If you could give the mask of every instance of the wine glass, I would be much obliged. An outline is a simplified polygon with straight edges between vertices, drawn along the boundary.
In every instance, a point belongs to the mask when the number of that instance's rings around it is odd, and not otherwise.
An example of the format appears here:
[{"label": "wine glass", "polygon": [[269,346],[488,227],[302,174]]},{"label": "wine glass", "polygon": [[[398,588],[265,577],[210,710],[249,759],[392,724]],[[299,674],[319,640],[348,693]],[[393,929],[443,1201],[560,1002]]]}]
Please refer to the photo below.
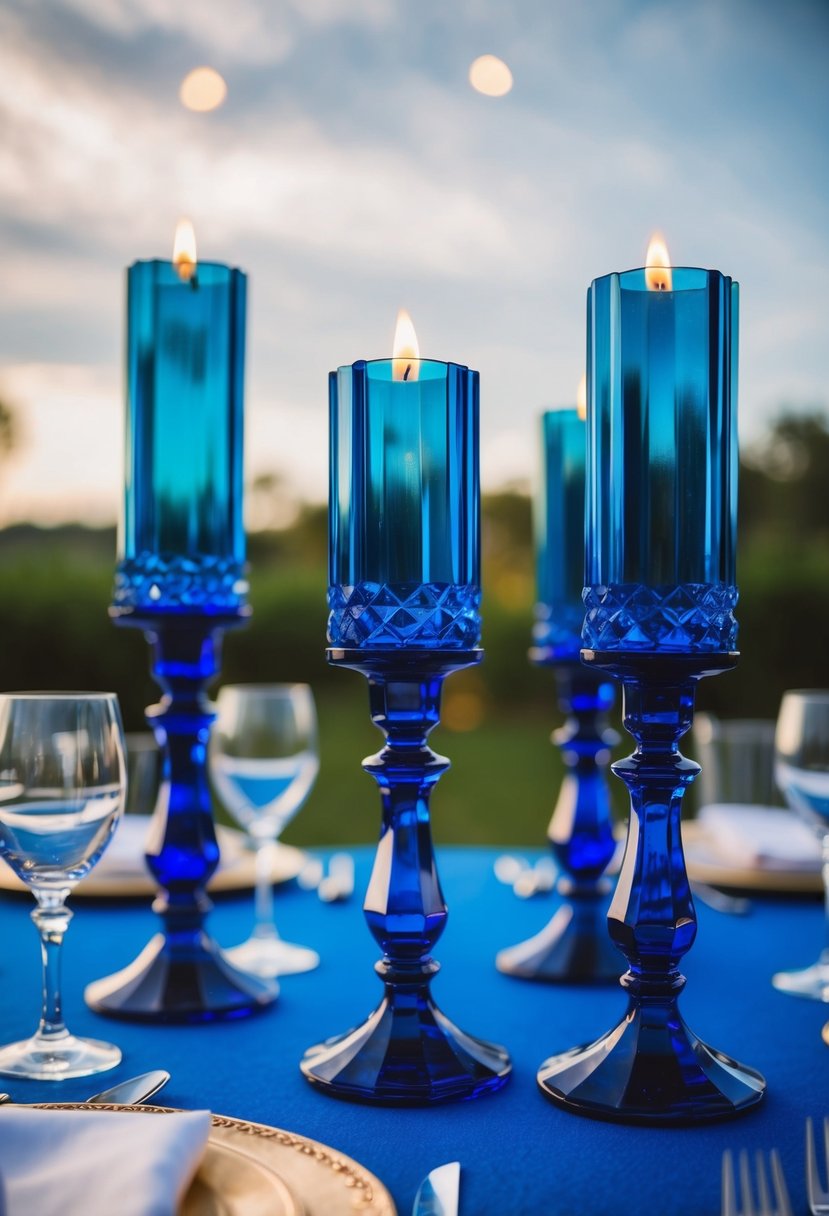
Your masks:
[{"label": "wine glass", "polygon": [[115,1067],[121,1061],[121,1052],[115,1045],[70,1035],[63,1020],[60,984],[60,947],[72,914],[64,902],[75,885],[95,865],[110,840],[123,809],[125,794],[125,749],[117,696],[109,693],[28,693],[0,695],[0,855],[31,889],[37,904],[31,915],[40,934],[43,969],[43,1000],[40,1024],[32,1038],[0,1047],[0,1074],[44,1080],[58,1080],[89,1075]]},{"label": "wine glass", "polygon": [[[775,777],[790,807],[817,831],[822,841],[824,861],[823,872],[826,895],[827,925],[829,930],[829,690],[796,690],[785,693],[782,700],[775,737]],[[783,992],[829,1002],[829,940],[816,962],[803,970],[779,972],[773,976],[773,985]]]},{"label": "wine glass", "polygon": [[266,978],[311,970],[320,963],[316,951],[281,940],[276,930],[273,911],[273,859],[280,834],[307,798],[319,769],[315,704],[310,687],[304,684],[279,684],[271,685],[224,685],[217,700],[218,715],[210,735],[209,772],[221,802],[248,834],[256,850],[255,928],[250,939],[224,953],[236,967]]}]

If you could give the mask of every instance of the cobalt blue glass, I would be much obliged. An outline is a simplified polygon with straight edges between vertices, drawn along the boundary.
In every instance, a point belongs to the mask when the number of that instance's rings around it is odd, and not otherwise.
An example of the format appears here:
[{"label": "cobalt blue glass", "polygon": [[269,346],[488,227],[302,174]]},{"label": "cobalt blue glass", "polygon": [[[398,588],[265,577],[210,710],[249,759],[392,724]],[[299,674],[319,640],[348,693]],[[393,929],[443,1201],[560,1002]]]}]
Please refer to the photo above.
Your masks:
[{"label": "cobalt blue glass", "polygon": [[555,886],[561,902],[549,923],[534,937],[499,952],[495,963],[500,971],[519,978],[562,983],[605,983],[617,981],[623,968],[621,955],[608,938],[605,920],[609,882],[603,876],[615,852],[607,774],[611,748],[619,739],[606,720],[616,698],[612,679],[583,667],[579,659],[584,610],[581,599],[584,576],[584,522],[586,425],[576,408],[546,411],[542,417],[542,472],[535,514],[538,601],[530,660],[552,670],[558,686],[558,701],[566,723],[552,735],[564,762],[565,774],[547,834],[560,875]]},{"label": "cobalt blue glass", "polygon": [[245,542],[242,513],[242,469],[245,276],[237,270],[203,262],[187,279],[169,262],[153,261],[135,263],[128,275],[127,378],[127,429],[125,495],[112,614],[116,624],[143,629],[152,648],[152,675],[164,692],[160,703],[146,711],[163,756],[161,785],[147,845],[146,862],[160,892],[153,906],[163,927],[128,968],[87,986],[85,1000],[97,1012],[135,1020],[192,1022],[242,1016],[273,1002],[277,989],[232,967],[204,928],[210,905],[205,888],[219,860],[206,767],[206,750],[214,712],[205,690],[218,674],[222,632],[246,619]]},{"label": "cobalt blue glass", "polygon": [[393,380],[393,360],[344,367],[331,376],[331,468],[329,606],[329,662],[361,671],[368,678],[371,719],[387,738],[383,749],[362,763],[381,788],[382,830],[363,909],[371,932],[384,954],[375,967],[384,985],[383,999],[367,1020],[352,1030],[308,1049],[300,1068],[318,1090],[338,1098],[387,1105],[424,1105],[473,1098],[504,1086],[512,1066],[505,1049],[460,1031],[433,1002],[429,985],[439,966],[430,955],[446,924],[447,910],[438,879],[430,829],[429,802],[434,785],[450,763],[428,747],[428,736],[439,720],[441,688],[447,673],[480,662],[478,432],[478,376],[458,365],[415,360],[417,379]]},{"label": "cobalt blue glass", "polygon": [[737,286],[719,272],[678,268],[668,291],[649,291],[644,269],[594,281],[588,296],[588,426],[586,607],[583,662],[622,681],[625,727],[637,742],[634,754],[611,767],[630,789],[631,812],[625,856],[608,917],[610,935],[629,963],[621,983],[628,996],[628,1008],[620,1023],[596,1042],[546,1059],[537,1074],[542,1093],[567,1109],[598,1118],[657,1124],[699,1123],[743,1113],[762,1100],[766,1084],[761,1074],[702,1042],[684,1022],[677,1005],[685,981],[678,966],[695,939],[697,922],[684,860],[680,830],[681,800],[700,767],[680,754],[677,743],[692,725],[695,688],[700,678],[729,670],[736,662],[735,528],[737,477],[736,404]]}]

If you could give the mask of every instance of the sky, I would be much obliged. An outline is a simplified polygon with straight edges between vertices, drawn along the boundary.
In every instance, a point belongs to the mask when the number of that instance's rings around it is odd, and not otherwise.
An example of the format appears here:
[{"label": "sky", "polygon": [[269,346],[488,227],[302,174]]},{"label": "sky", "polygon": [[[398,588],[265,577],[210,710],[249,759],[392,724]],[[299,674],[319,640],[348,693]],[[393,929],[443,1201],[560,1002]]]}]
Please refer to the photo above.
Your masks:
[{"label": "sky", "polygon": [[[397,309],[406,306],[415,321],[422,355],[464,363],[481,371],[483,490],[533,477],[540,409],[573,402],[585,359],[585,292],[594,276],[641,265],[653,229],[663,231],[674,263],[718,268],[741,283],[740,428],[745,443],[757,439],[782,405],[826,409],[829,394],[829,153],[829,4],[824,0],[511,0],[50,0],[0,0],[0,396],[14,407],[22,434],[17,454],[0,465],[0,520],[110,522],[118,514],[122,485],[124,268],[137,258],[169,257],[178,216],[193,218],[202,258],[239,265],[249,272],[246,465],[249,478],[277,473],[291,492],[321,502],[327,490],[327,372],[341,363],[390,355]],[[179,101],[181,79],[199,64],[215,67],[227,81],[227,101],[212,113],[191,113]],[[468,84],[469,65],[484,52],[499,55],[513,71],[514,88],[500,99],[479,95]]]}]

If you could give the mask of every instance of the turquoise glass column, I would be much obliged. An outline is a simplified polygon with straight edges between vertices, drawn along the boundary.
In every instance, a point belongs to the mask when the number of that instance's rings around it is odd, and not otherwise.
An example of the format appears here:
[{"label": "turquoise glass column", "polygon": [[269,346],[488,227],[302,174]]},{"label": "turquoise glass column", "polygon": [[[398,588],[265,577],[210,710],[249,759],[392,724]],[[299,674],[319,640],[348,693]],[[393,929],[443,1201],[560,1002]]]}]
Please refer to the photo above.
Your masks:
[{"label": "turquoise glass column", "polygon": [[378,360],[342,367],[329,378],[331,464],[328,639],[333,646],[465,649],[477,646],[480,637],[479,438],[479,374],[457,364],[417,359],[417,379],[393,380],[394,360]]},{"label": "turquoise glass column", "polygon": [[[696,915],[683,854],[680,820],[683,794],[700,767],[680,754],[677,743],[692,725],[696,685],[701,678],[729,670],[736,663],[735,578],[737,466],[737,285],[715,270],[649,268],[603,277],[592,284],[588,297],[588,434],[585,616],[582,659],[592,670],[612,675],[624,685],[624,725],[637,744],[633,754],[611,766],[630,791],[631,811],[625,855],[608,915],[609,935],[629,964],[620,981],[629,1001],[621,1022],[595,1042],[554,1055],[542,1064],[537,1079],[543,1093],[559,1105],[582,1114],[642,1123],[700,1123],[744,1113],[762,1100],[766,1084],[761,1074],[706,1044],[686,1024],[677,1005],[686,980],[678,968],[697,935]],[[725,977],[711,976],[712,1000],[740,999]]]},{"label": "turquoise glass column", "polygon": [[86,988],[86,1002],[98,1012],[135,1020],[195,1022],[243,1016],[274,1001],[278,989],[233,968],[204,928],[211,905],[205,890],[220,861],[206,767],[209,732],[215,715],[206,690],[219,673],[222,633],[248,616],[243,517],[243,466],[244,356],[246,275],[220,264],[188,262],[184,267],[157,260],[136,262],[128,271],[126,382],[127,397],[125,491],[113,601],[110,612],[117,625],[142,628],[151,647],[151,670],[164,695],[146,714],[162,753],[161,785],[146,849],[146,864],[160,891],[154,905],[163,926],[135,961],[116,974],[94,982]]},{"label": "turquoise glass column", "polygon": [[596,649],[727,652],[734,649],[737,635],[735,566],[738,456],[736,404],[737,374],[738,285],[717,271],[674,267],[671,291],[649,290],[644,269],[608,275],[593,282],[588,297],[588,370],[592,407],[588,419],[590,479],[587,508],[584,646]]},{"label": "turquoise glass column", "polygon": [[240,271],[220,264],[200,263],[191,277],[183,279],[172,262],[156,260],[136,262],[128,271],[126,388],[127,412],[125,495],[113,605],[116,611],[237,613],[246,603],[245,540],[243,517],[243,437],[246,276]]},{"label": "turquoise glass column", "polygon": [[354,1029],[309,1048],[300,1066],[304,1075],[320,1092],[343,1099],[389,1105],[427,1105],[476,1097],[503,1087],[512,1067],[505,1049],[463,1032],[435,1005],[429,987],[439,966],[430,953],[444,929],[448,914],[437,872],[430,827],[430,794],[450,762],[430,749],[428,737],[439,721],[443,679],[453,671],[480,662],[478,374],[457,364],[400,358],[346,366],[330,376],[331,460],[328,657],[331,664],[356,669],[368,677],[371,719],[386,738],[382,749],[362,764],[381,790],[382,830],[363,910],[370,930],[383,954],[376,967],[385,991],[375,1011]]},{"label": "turquoise glass column", "polygon": [[533,632],[534,646],[545,651],[550,659],[578,660],[584,616],[582,593],[584,582],[585,493],[586,425],[576,408],[544,411],[541,420],[542,471],[535,499],[534,521],[537,587],[536,622]]}]

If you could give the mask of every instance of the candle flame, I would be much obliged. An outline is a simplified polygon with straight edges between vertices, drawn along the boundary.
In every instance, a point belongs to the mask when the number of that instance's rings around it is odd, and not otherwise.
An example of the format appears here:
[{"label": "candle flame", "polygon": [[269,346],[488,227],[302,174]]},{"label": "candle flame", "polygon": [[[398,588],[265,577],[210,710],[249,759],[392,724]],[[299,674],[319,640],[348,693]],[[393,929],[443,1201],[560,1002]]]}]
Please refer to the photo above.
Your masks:
[{"label": "candle flame", "polygon": [[181,218],[177,224],[174,241],[173,258],[173,263],[182,281],[187,282],[195,275],[197,261],[197,251],[195,234],[192,222],[187,218]]},{"label": "candle flame", "polygon": [[646,255],[645,280],[648,289],[655,291],[672,291],[672,284],[671,263],[667,247],[664,239],[660,233],[656,231],[651,238]]},{"label": "candle flame", "polygon": [[586,374],[582,374],[578,386],[576,400],[576,404],[578,416],[582,421],[586,420],[587,412],[587,401]]},{"label": "candle flame", "polygon": [[420,357],[418,341],[411,317],[406,310],[402,309],[398,313],[393,346],[392,377],[393,381],[417,381],[419,374],[419,367]]}]

